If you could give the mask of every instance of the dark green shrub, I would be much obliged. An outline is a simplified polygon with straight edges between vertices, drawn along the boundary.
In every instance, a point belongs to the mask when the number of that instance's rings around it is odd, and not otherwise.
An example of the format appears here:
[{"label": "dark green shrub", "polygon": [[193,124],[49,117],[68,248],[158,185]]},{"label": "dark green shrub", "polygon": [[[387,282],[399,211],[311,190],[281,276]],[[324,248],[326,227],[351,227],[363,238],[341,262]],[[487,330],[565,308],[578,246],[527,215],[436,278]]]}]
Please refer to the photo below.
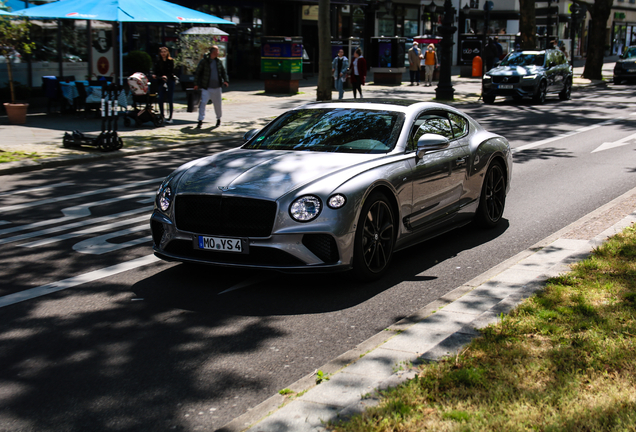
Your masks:
[{"label": "dark green shrub", "polygon": [[152,57],[147,53],[143,51],[130,51],[127,55],[123,57],[123,66],[124,72],[127,76],[136,72],[141,72],[148,75],[153,66]]}]

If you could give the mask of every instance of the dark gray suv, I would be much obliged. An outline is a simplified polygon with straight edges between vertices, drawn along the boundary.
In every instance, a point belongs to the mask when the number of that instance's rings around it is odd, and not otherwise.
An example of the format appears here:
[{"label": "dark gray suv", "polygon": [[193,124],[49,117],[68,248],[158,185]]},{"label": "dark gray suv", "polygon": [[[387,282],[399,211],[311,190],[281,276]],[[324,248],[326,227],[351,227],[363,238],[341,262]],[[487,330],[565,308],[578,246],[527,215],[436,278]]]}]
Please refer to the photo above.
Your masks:
[{"label": "dark gray suv", "polygon": [[484,103],[490,104],[494,102],[496,96],[511,96],[515,101],[519,101],[526,97],[532,98],[535,103],[544,103],[547,93],[558,93],[561,100],[570,100],[573,74],[572,68],[561,51],[553,49],[539,51],[519,51],[508,54],[497,66],[486,73],[482,79],[482,96]]}]

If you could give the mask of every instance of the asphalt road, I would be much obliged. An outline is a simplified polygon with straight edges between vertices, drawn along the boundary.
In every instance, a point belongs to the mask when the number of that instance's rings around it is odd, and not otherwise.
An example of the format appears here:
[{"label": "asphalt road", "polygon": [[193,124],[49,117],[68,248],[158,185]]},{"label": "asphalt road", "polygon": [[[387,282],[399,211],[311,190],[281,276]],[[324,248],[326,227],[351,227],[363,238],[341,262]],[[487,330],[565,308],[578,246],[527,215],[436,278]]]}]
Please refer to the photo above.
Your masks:
[{"label": "asphalt road", "polygon": [[1,177],[0,188],[0,412],[0,431],[111,431],[214,430],[358,344],[453,289],[636,186],[636,105],[633,85],[589,89],[575,94],[573,101],[561,102],[553,95],[544,106],[499,101],[493,105],[465,105],[464,110],[488,128],[509,138],[514,149],[513,183],[502,226],[494,231],[479,231],[469,226],[398,253],[386,278],[373,284],[355,284],[341,275],[293,275],[190,266],[160,262],[152,256],[147,219],[159,180],[185,161],[224,148],[220,145],[185,149],[93,164]]}]

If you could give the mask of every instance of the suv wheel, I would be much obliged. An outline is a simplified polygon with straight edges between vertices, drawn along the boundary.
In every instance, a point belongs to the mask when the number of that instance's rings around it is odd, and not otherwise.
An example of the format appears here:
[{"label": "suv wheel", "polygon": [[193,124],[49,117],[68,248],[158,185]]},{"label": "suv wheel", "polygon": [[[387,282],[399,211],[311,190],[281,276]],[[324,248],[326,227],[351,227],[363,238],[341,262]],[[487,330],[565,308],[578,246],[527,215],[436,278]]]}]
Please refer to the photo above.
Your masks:
[{"label": "suv wheel", "polygon": [[495,96],[489,95],[483,95],[483,100],[485,104],[493,104],[495,100]]},{"label": "suv wheel", "polygon": [[536,103],[541,104],[545,103],[547,90],[547,85],[545,81],[542,81],[539,85],[537,91],[533,97],[533,101]]}]

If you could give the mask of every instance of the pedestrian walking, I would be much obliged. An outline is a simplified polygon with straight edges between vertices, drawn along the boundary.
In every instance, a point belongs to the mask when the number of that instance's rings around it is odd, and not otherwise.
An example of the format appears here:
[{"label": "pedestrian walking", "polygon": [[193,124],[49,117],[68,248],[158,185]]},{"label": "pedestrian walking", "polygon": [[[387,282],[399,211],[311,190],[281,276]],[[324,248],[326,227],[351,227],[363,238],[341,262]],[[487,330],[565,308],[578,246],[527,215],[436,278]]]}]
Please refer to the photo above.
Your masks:
[{"label": "pedestrian walking", "polygon": [[216,127],[220,126],[222,115],[222,86],[229,87],[229,80],[222,62],[218,57],[219,49],[217,45],[212,45],[209,51],[199,63],[195,72],[194,85],[194,91],[201,89],[201,97],[199,109],[197,128],[201,129],[206,112],[206,108],[208,101],[212,101],[217,119],[216,123]]},{"label": "pedestrian walking", "polygon": [[413,86],[415,81],[419,87],[420,79],[420,57],[421,53],[420,51],[418,42],[414,41],[412,48],[408,52],[409,67],[410,77],[410,86]]},{"label": "pedestrian walking", "polygon": [[427,46],[427,49],[422,56],[422,63],[424,64],[425,72],[425,86],[432,86],[432,80],[435,69],[439,66],[439,61],[435,47],[432,43]]},{"label": "pedestrian walking", "polygon": [[484,61],[485,71],[487,72],[493,68],[494,66],[495,57],[497,56],[497,51],[496,47],[492,38],[488,38],[488,41],[484,49]]},{"label": "pedestrian walking", "polygon": [[170,54],[169,50],[166,46],[159,48],[159,55],[154,65],[152,78],[153,78],[158,86],[158,100],[161,116],[165,119],[164,110],[164,101],[168,103],[169,109],[169,117],[165,120],[168,124],[172,123],[173,109],[173,98],[175,86],[174,61]]},{"label": "pedestrian walking", "polygon": [[503,48],[497,36],[495,36],[493,42],[495,46],[497,54],[496,55],[496,61],[502,60],[504,56],[503,55]]},{"label": "pedestrian walking", "polygon": [[351,73],[351,78],[353,93],[354,98],[356,98],[356,92],[359,92],[361,98],[363,98],[362,93],[361,86],[366,84],[365,83],[367,68],[366,61],[362,55],[362,52],[360,48],[358,48],[354,51],[352,65],[350,69]]},{"label": "pedestrian walking", "polygon": [[335,87],[339,94],[339,99],[343,99],[344,91],[344,82],[346,82],[347,76],[347,72],[349,68],[349,61],[345,55],[344,57],[344,50],[340,49],[337,56],[333,59],[332,66],[332,72],[334,77]]}]

